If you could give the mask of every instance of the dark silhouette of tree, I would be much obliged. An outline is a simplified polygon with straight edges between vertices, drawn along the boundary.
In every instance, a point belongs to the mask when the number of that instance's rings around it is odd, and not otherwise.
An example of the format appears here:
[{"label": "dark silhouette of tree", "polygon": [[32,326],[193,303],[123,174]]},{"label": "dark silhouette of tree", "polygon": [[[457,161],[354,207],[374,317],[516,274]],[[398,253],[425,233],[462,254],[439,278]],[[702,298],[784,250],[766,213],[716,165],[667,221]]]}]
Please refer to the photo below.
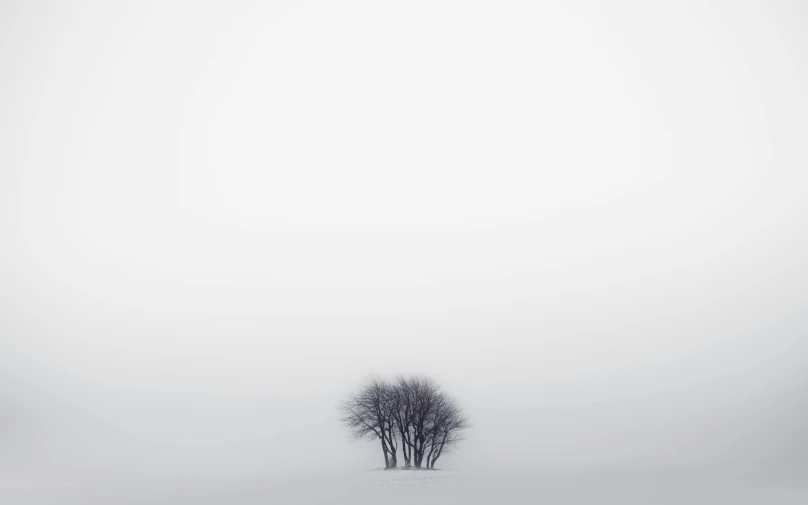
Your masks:
[{"label": "dark silhouette of tree", "polygon": [[392,468],[396,466],[396,438],[390,410],[389,387],[385,382],[377,377],[373,376],[366,380],[358,392],[352,394],[339,405],[344,425],[349,428],[354,439],[379,439],[380,441],[385,461],[385,468]]},{"label": "dark silhouette of tree", "polygon": [[411,432],[410,441],[411,439],[412,463],[417,468],[421,469],[429,435],[430,425],[436,404],[439,388],[431,379],[418,376],[414,376],[405,380],[411,401],[411,422],[408,428]]},{"label": "dark silhouette of tree", "polygon": [[439,393],[434,403],[435,407],[431,414],[428,430],[428,439],[427,443],[428,451],[426,458],[427,468],[434,468],[435,463],[441,455],[451,449],[459,442],[463,440],[462,431],[469,427],[468,421],[454,399],[443,393]]},{"label": "dark silhouette of tree", "polygon": [[375,376],[371,376],[356,393],[350,395],[340,406],[343,422],[355,439],[379,439],[385,461],[385,468],[397,468],[397,452],[400,444],[405,467],[433,468],[437,459],[462,440],[462,431],[469,427],[468,421],[453,398],[440,390],[440,386],[430,378],[421,376],[399,376],[392,382],[387,382]]},{"label": "dark silhouette of tree", "polygon": [[413,442],[412,438],[413,412],[412,408],[413,400],[408,380],[401,376],[396,378],[392,388],[391,403],[392,411],[397,429],[397,433],[401,442],[402,452],[404,459],[405,467],[408,468],[412,466],[412,450]]}]

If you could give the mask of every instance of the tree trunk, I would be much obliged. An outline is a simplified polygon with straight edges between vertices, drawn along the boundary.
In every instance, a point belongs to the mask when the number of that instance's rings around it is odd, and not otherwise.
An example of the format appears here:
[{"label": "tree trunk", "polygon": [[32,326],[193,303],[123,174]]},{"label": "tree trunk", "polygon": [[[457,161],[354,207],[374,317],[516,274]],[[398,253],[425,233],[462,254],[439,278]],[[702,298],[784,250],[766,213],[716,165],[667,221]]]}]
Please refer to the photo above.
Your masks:
[{"label": "tree trunk", "polygon": [[393,468],[397,467],[397,450],[396,443],[394,435],[393,426],[389,425],[387,430],[383,432],[383,436],[386,436],[386,441],[390,455],[391,455],[389,467]]},{"label": "tree trunk", "polygon": [[415,467],[417,468],[421,468],[423,459],[423,448],[416,448],[415,461]]},{"label": "tree trunk", "polygon": [[430,450],[428,454],[426,456],[427,465],[427,469],[431,468],[430,463],[432,459],[432,455],[435,449],[434,444],[430,447]]},{"label": "tree trunk", "polygon": [[437,460],[440,456],[445,445],[447,437],[445,433],[442,439],[437,451],[432,458],[431,463],[431,467],[434,468],[434,465]]},{"label": "tree trunk", "polygon": [[383,452],[385,461],[385,469],[389,468],[389,461],[388,450],[384,437],[380,437]]},{"label": "tree trunk", "polygon": [[409,443],[408,438],[405,434],[405,432],[403,429],[399,429],[400,434],[401,438],[401,444],[405,467],[410,467],[410,456],[411,452],[408,447]]},{"label": "tree trunk", "polygon": [[394,468],[398,466],[398,458],[396,455],[397,451],[395,447],[393,447],[388,441],[388,450],[390,453],[390,463],[387,468]]}]

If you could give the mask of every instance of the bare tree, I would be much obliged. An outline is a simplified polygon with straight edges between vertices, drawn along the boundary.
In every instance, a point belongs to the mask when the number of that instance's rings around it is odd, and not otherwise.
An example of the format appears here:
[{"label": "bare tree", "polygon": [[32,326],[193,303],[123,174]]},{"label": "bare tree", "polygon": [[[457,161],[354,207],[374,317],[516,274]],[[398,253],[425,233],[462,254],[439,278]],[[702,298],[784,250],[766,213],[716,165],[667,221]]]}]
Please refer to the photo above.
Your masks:
[{"label": "bare tree", "polygon": [[411,435],[412,419],[412,396],[408,381],[402,376],[398,376],[395,380],[392,386],[391,401],[391,406],[401,445],[405,467],[409,468],[412,464],[412,439]]},{"label": "bare tree", "polygon": [[454,399],[440,390],[439,385],[429,378],[421,376],[397,377],[391,384],[377,377],[372,376],[363,385],[358,392],[351,395],[340,406],[343,422],[350,430],[355,439],[379,439],[385,459],[385,468],[395,468],[397,464],[397,452],[400,444],[405,467],[432,468],[439,457],[462,440],[462,431],[469,427],[468,422]]},{"label": "bare tree", "polygon": [[343,423],[351,432],[354,439],[379,439],[385,461],[385,468],[393,468],[397,465],[396,458],[396,441],[392,415],[390,411],[390,401],[389,386],[382,380],[372,375],[362,386],[358,392],[352,394],[339,405]]},{"label": "bare tree", "polygon": [[409,430],[410,434],[410,447],[412,454],[412,464],[417,468],[421,468],[429,436],[430,421],[438,394],[439,388],[435,382],[428,378],[419,376],[413,376],[405,380],[409,394],[411,415]]},{"label": "bare tree", "polygon": [[435,400],[435,407],[431,415],[428,433],[428,445],[429,451],[426,457],[427,468],[434,468],[435,463],[441,455],[451,449],[459,442],[463,440],[462,432],[469,427],[468,421],[454,399],[441,392]]}]

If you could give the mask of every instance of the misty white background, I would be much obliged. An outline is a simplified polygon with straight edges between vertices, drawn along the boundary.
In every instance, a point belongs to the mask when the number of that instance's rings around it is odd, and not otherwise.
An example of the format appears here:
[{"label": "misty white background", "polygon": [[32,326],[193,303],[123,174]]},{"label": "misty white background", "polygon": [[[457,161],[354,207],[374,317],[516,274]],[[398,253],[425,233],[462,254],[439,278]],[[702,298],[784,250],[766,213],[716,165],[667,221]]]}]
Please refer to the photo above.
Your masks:
[{"label": "misty white background", "polygon": [[494,2],[441,0],[424,2],[109,2],[5,1],[0,10],[0,475],[11,478],[96,474],[245,475],[311,467],[376,468],[382,461],[376,444],[350,444],[336,417],[335,403],[369,373],[427,373],[441,382],[464,405],[474,425],[462,450],[440,461],[447,468],[708,465],[804,469],[808,462],[806,212],[808,113],[808,11],[802,2]]}]

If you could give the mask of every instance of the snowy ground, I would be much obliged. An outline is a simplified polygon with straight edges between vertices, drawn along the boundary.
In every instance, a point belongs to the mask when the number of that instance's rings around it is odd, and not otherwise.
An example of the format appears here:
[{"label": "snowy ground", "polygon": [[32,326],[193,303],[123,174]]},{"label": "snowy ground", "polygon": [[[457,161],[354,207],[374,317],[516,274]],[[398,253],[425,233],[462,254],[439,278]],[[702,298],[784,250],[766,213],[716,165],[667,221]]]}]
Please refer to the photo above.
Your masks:
[{"label": "snowy ground", "polygon": [[2,481],[0,492],[0,503],[12,505],[39,504],[225,504],[229,505],[264,504],[292,505],[297,504],[444,504],[639,504],[645,505],[668,504],[731,504],[802,505],[808,502],[808,481],[795,474],[784,472],[735,474],[682,471],[643,470],[639,471],[516,472],[404,471],[346,471],[318,472],[237,479],[166,479],[130,477],[124,478],[91,479],[69,482]]}]

